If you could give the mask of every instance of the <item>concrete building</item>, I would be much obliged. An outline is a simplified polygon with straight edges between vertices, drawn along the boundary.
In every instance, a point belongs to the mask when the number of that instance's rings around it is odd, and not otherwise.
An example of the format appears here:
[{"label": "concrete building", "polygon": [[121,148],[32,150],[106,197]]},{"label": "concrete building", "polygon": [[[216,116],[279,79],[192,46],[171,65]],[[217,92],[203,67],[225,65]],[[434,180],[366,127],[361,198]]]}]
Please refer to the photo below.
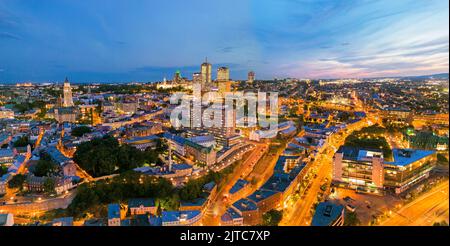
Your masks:
[{"label": "concrete building", "polygon": [[207,58],[204,63],[201,64],[201,73],[202,81],[201,81],[203,85],[210,85],[212,80],[212,66],[209,62],[208,64]]},{"label": "concrete building", "polygon": [[145,198],[147,199],[141,198],[137,198],[135,199],[130,199],[128,202],[128,208],[130,212],[130,215],[134,215],[151,214],[156,214],[157,206],[156,208],[154,199],[150,198]]},{"label": "concrete building", "polygon": [[244,225],[244,221],[242,215],[232,207],[231,207],[226,210],[226,211],[221,217],[220,225],[225,226],[242,226]]},{"label": "concrete building", "polygon": [[232,204],[232,208],[243,218],[243,224],[248,226],[253,225],[257,225],[261,223],[262,221],[262,217],[260,212],[256,203],[248,199],[244,198]]},{"label": "concrete building", "polygon": [[200,211],[196,210],[192,210],[188,211],[163,211],[162,214],[162,226],[193,226],[200,225],[201,221],[202,214]]},{"label": "concrete building", "polygon": [[229,77],[229,69],[226,67],[220,67],[219,69],[218,67],[217,74],[217,82],[219,83],[224,82],[228,82],[230,80]]},{"label": "concrete building", "polygon": [[322,202],[317,205],[311,224],[311,226],[343,226],[344,222],[344,210],[345,212],[344,206],[340,205],[337,205],[330,202]]},{"label": "concrete building", "polygon": [[387,161],[383,159],[383,154],[380,150],[357,148],[359,147],[341,146],[333,158],[333,182],[342,186],[368,192],[379,192],[385,189],[390,189],[394,191],[398,194],[403,192],[414,184],[428,177],[431,170],[435,164],[435,151],[427,150],[405,149],[392,149],[394,161]]},{"label": "concrete building", "polygon": [[202,74],[200,73],[193,73],[192,78],[192,82],[195,84],[201,84],[202,82]]},{"label": "concrete building", "polygon": [[249,83],[253,83],[255,80],[255,72],[251,71],[249,71],[248,74],[247,82]]},{"label": "concrete building", "polygon": [[0,107],[0,119],[14,119],[14,115],[15,115],[13,110],[2,107]]},{"label": "concrete building", "polygon": [[108,226],[121,226],[122,212],[119,204],[109,204],[108,207]]}]

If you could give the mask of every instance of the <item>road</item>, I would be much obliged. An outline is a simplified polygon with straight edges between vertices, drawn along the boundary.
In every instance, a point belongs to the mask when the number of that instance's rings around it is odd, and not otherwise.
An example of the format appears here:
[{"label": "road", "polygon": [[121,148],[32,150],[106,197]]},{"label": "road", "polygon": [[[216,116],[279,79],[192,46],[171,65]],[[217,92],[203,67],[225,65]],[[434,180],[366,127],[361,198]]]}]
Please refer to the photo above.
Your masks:
[{"label": "road", "polygon": [[419,197],[396,212],[392,213],[391,217],[380,223],[380,225],[387,226],[431,226],[436,222],[440,222],[444,220],[448,223],[449,221],[449,181],[447,180]]},{"label": "road", "polygon": [[334,154],[340,146],[344,144],[345,138],[354,131],[373,124],[380,120],[376,117],[368,115],[366,119],[349,126],[344,130],[331,136],[321,149],[320,149],[316,159],[313,163],[310,163],[308,168],[317,169],[316,177],[310,181],[309,188],[294,204],[286,209],[280,225],[288,226],[295,225],[299,226],[302,225],[304,226],[309,225],[312,219],[310,212],[313,206],[318,200],[318,195],[321,191],[320,188],[326,181],[328,188],[332,178],[332,159]]},{"label": "road", "polygon": [[225,213],[227,205],[222,199],[224,195],[232,186],[239,178],[245,177],[252,171],[254,166],[264,154],[267,151],[268,147],[266,144],[261,144],[257,143],[255,148],[241,164],[235,168],[233,172],[224,182],[220,187],[216,195],[212,200],[209,207],[207,208],[202,220],[202,224],[210,226],[216,226],[220,224],[220,219],[221,215]]},{"label": "road", "polygon": [[55,209],[62,208],[67,208],[75,196],[77,190],[72,190],[67,194],[61,197],[48,199],[40,201],[25,202],[21,203],[9,204],[0,206],[0,213],[8,212],[14,214],[24,214],[31,215],[36,214]]}]

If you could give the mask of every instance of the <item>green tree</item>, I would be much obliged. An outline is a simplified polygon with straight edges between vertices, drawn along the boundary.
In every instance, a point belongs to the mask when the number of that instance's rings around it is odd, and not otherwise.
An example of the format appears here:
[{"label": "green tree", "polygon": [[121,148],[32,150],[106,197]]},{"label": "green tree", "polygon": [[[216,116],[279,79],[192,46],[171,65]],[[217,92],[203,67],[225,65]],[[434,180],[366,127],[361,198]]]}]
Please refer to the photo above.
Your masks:
[{"label": "green tree", "polygon": [[13,177],[8,183],[8,187],[12,189],[17,188],[19,188],[21,190],[23,189],[23,185],[26,179],[26,176],[21,174],[18,174],[14,176]]},{"label": "green tree", "polygon": [[44,191],[48,193],[53,193],[55,190],[55,180],[52,178],[46,178],[44,182]]},{"label": "green tree", "polygon": [[282,219],[283,215],[283,212],[281,211],[275,210],[271,210],[263,214],[263,225],[268,226],[278,226],[278,225]]}]

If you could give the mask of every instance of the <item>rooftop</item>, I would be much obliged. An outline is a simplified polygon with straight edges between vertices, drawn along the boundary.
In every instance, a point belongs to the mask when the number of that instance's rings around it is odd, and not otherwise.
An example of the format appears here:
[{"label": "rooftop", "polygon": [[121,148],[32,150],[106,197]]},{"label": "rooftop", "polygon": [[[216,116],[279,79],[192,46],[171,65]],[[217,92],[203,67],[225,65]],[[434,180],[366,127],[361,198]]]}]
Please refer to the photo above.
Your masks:
[{"label": "rooftop", "polygon": [[51,146],[47,148],[46,152],[49,154],[53,161],[57,162],[58,164],[62,164],[66,162],[71,160],[71,159],[65,156],[54,146]]},{"label": "rooftop", "polygon": [[153,207],[155,206],[155,202],[154,199],[150,198],[136,198],[134,199],[129,199],[128,203],[128,207],[131,208],[136,208],[141,206],[148,207]]},{"label": "rooftop", "polygon": [[344,208],[342,205],[338,205],[328,202],[322,202],[317,205],[316,211],[312,220],[311,225],[312,226],[328,226],[332,224],[342,213]]},{"label": "rooftop", "polygon": [[0,158],[7,157],[13,157],[14,155],[14,153],[12,149],[0,149]]},{"label": "rooftop", "polygon": [[279,193],[278,191],[268,190],[258,189],[260,190],[256,190],[254,193],[249,196],[248,195],[248,199],[253,200],[251,201],[257,202],[261,201],[267,198],[277,194]]},{"label": "rooftop", "polygon": [[382,158],[383,154],[382,151],[378,149],[367,149],[358,147],[348,146],[341,146],[336,153],[342,153],[343,155],[343,159],[350,160],[367,161],[371,159],[372,157],[377,156],[381,156]]},{"label": "rooftop", "polygon": [[246,198],[243,198],[237,201],[238,202],[233,203],[233,207],[242,212],[243,211],[253,211],[258,209],[258,208],[255,202]]},{"label": "rooftop", "polygon": [[239,191],[245,187],[245,186],[249,184],[249,182],[245,180],[241,179],[238,179],[234,185],[232,187],[229,192],[231,194],[233,194]]},{"label": "rooftop", "polygon": [[212,181],[208,183],[203,186],[203,189],[206,191],[211,192],[214,188],[216,185],[214,181]]},{"label": "rooftop", "polygon": [[221,217],[221,221],[232,221],[230,220],[242,218],[242,214],[241,216],[234,208],[231,207],[226,210],[226,211]]},{"label": "rooftop", "polygon": [[180,202],[180,206],[186,206],[184,207],[189,206],[201,206],[208,200],[204,198],[198,198],[196,199],[195,199],[191,201],[182,201]]},{"label": "rooftop", "polygon": [[407,149],[393,149],[393,153],[394,161],[392,162],[384,162],[387,164],[399,166],[406,166],[417,161],[434,154],[436,152],[432,150]]}]

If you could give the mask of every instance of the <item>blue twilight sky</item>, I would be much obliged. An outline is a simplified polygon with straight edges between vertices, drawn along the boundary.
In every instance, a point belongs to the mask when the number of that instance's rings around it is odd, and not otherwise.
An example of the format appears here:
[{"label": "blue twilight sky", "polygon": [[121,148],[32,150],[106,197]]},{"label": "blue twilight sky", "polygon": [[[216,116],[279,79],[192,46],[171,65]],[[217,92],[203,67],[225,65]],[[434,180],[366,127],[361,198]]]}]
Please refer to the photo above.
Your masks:
[{"label": "blue twilight sky", "polygon": [[258,79],[270,79],[275,77],[328,78],[415,75],[449,72],[449,4],[447,0],[354,0],[159,0],[4,0],[0,0],[0,82],[36,81],[34,82],[61,81],[67,76],[74,82],[152,81],[172,77],[175,70],[180,69],[183,76],[191,77],[206,57],[215,67],[225,65],[230,67],[231,79],[244,79],[248,70],[255,70]]}]

